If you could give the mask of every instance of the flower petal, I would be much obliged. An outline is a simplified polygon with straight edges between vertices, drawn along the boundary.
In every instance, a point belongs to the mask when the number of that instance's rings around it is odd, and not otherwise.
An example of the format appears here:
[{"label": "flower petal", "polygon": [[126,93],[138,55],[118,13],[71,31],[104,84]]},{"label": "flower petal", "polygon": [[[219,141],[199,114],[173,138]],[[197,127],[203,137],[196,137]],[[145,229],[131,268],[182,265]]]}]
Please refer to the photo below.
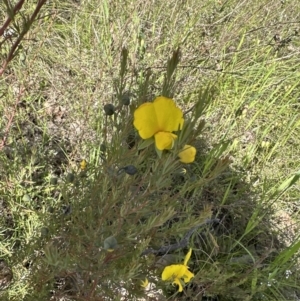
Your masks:
[{"label": "flower petal", "polygon": [[184,265],[187,266],[187,264],[190,258],[192,253],[192,250],[191,247],[185,257],[184,261]]},{"label": "flower petal", "polygon": [[187,269],[185,272],[185,273],[182,278],[183,278],[184,282],[186,283],[190,281],[192,277],[193,279],[194,275],[194,274]]},{"label": "flower petal", "polygon": [[183,290],[183,289],[180,279],[176,278],[175,278],[173,282],[173,284],[177,284],[179,287],[178,288],[178,292],[182,292]]},{"label": "flower petal", "polygon": [[141,281],[141,286],[145,288],[148,286],[149,282],[147,278],[146,277],[145,281]]},{"label": "flower petal", "polygon": [[187,267],[181,264],[177,264],[175,265],[170,265],[165,267],[162,273],[162,280],[164,281],[168,280],[172,281],[175,278],[179,278],[183,277],[186,273],[187,269]]},{"label": "flower petal", "polygon": [[178,155],[180,159],[180,162],[185,163],[192,163],[195,159],[196,152],[196,148],[190,145],[185,145],[183,149]]},{"label": "flower petal", "polygon": [[176,106],[175,102],[171,99],[166,97],[160,96],[155,99],[153,103],[155,110],[156,115],[159,129],[159,131],[171,132],[180,130],[182,128],[184,120],[183,117],[183,112]]},{"label": "flower petal", "polygon": [[170,149],[173,147],[174,141],[177,137],[178,136],[169,132],[159,132],[155,134],[154,139],[155,137],[155,142],[157,149],[162,150],[166,149]]},{"label": "flower petal", "polygon": [[135,128],[139,131],[139,136],[140,134],[141,138],[146,139],[150,138],[156,133],[159,131],[159,127],[156,114],[155,108],[153,103],[148,103],[143,104],[136,109],[134,113],[134,124]]},{"label": "flower petal", "polygon": [[84,159],[80,162],[80,166],[81,170],[85,170],[87,165],[87,161]]},{"label": "flower petal", "polygon": [[169,265],[171,266],[166,266],[163,271],[161,277],[163,281],[172,280],[174,275],[175,273],[176,275],[175,265]]}]

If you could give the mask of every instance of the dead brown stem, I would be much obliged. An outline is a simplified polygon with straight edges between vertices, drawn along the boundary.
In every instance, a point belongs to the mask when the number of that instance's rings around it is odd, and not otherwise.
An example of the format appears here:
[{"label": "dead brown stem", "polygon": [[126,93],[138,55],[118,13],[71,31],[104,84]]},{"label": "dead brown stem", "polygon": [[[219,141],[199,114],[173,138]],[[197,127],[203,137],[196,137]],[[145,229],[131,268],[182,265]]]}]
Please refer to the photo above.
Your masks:
[{"label": "dead brown stem", "polygon": [[23,88],[20,88],[18,95],[15,102],[14,107],[10,116],[8,119],[8,121],[4,132],[4,136],[0,144],[0,151],[2,150],[6,143],[6,141],[8,137],[9,131],[11,127],[15,115],[16,113],[18,103],[19,104],[21,97],[23,94],[25,90],[24,86]]},{"label": "dead brown stem", "polygon": [[[8,63],[14,58],[14,54],[17,48],[30,28],[38,14],[41,8],[45,3],[48,0],[40,0],[37,5],[35,10],[28,21],[28,22],[25,27],[24,27],[17,40],[15,41],[10,50],[5,61],[3,62],[2,67],[0,70],[0,76],[2,75],[7,67]],[[3,25],[2,29],[4,27]],[[19,4],[21,1],[18,3]]]},{"label": "dead brown stem", "polygon": [[[35,9],[27,23],[24,27],[18,38],[14,43],[11,48],[5,60],[2,65],[2,67],[0,70],[0,77],[6,69],[9,62],[14,58],[16,50],[33,23],[42,7],[46,2],[48,0],[39,0]],[[4,136],[0,144],[0,151],[2,150],[6,143],[7,138],[14,119],[19,101],[25,90],[25,88],[21,88],[18,95],[12,112],[9,118],[4,132]],[[10,23],[12,18],[8,17],[4,24],[0,29],[0,36],[4,34],[4,32]],[[21,8],[25,0],[20,0],[16,5],[13,10],[15,15]]]},{"label": "dead brown stem", "polygon": [[[3,25],[0,29],[0,36],[2,36],[9,25],[12,19],[9,16]],[[25,1],[26,0],[20,0],[15,6],[13,10],[14,14],[15,15],[22,7]]]}]

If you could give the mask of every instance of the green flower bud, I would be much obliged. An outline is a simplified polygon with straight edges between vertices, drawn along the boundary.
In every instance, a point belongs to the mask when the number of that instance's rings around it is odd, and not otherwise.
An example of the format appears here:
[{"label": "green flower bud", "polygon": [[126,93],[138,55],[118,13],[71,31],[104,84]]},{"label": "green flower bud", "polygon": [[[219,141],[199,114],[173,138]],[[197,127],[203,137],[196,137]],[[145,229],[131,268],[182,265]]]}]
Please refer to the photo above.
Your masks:
[{"label": "green flower bud", "polygon": [[23,202],[29,202],[33,199],[27,194],[25,194],[22,199]]},{"label": "green flower bud", "polygon": [[112,251],[116,248],[118,244],[116,238],[112,236],[109,237],[104,240],[104,249],[108,251]]},{"label": "green flower bud", "polygon": [[105,114],[109,116],[113,115],[115,111],[115,109],[114,105],[109,103],[110,104],[105,104],[104,107]]}]

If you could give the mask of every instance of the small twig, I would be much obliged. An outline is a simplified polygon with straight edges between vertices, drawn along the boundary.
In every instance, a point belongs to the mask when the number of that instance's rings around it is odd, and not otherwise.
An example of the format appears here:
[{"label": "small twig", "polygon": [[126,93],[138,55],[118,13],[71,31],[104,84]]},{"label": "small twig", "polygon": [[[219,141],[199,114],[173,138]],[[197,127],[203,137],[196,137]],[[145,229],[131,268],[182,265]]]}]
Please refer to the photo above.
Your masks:
[{"label": "small twig", "polygon": [[[17,40],[15,41],[10,50],[5,61],[4,61],[1,69],[0,70],[0,76],[3,74],[9,62],[14,58],[14,54],[17,48],[30,28],[38,14],[41,8],[46,2],[48,0],[40,0],[37,5],[28,22],[24,27]],[[5,27],[3,26],[1,29],[2,29]],[[21,2],[20,0],[19,4]]]},{"label": "small twig", "polygon": [[[181,68],[183,69],[188,68],[202,70],[207,71],[211,71],[220,73],[225,74],[239,75],[243,75],[244,74],[240,72],[236,72],[226,71],[222,68],[219,68],[219,69],[213,66],[206,67],[197,65],[179,65],[178,64],[177,69]],[[166,69],[166,67],[164,66],[150,66],[152,67],[148,67],[148,69]]]},{"label": "small twig", "polygon": [[191,108],[186,111],[185,111],[183,115],[185,116],[186,115],[194,109],[196,105],[193,105]]},{"label": "small twig", "polygon": [[200,224],[199,224],[188,231],[182,239],[182,240],[175,244],[170,245],[168,246],[164,246],[160,248],[157,250],[151,249],[153,248],[146,249],[146,250],[142,252],[141,256],[147,255],[149,254],[153,254],[157,255],[160,254],[164,255],[175,250],[185,248],[188,244],[189,240],[192,235],[199,227],[210,224],[215,223],[219,223],[220,220],[218,219],[207,219],[206,221]]},{"label": "small twig", "polygon": [[[0,36],[2,36],[12,20],[9,15],[7,19],[1,28],[0,29]],[[26,0],[20,0],[15,6],[13,10],[13,14],[15,15],[22,7],[25,1]]]},{"label": "small twig", "polygon": [[15,115],[16,114],[17,106],[20,101],[20,99],[23,94],[25,90],[24,86],[22,89],[20,89],[19,93],[15,102],[13,110],[9,118],[4,132],[4,136],[0,144],[0,151],[2,150],[6,143],[11,126]]}]

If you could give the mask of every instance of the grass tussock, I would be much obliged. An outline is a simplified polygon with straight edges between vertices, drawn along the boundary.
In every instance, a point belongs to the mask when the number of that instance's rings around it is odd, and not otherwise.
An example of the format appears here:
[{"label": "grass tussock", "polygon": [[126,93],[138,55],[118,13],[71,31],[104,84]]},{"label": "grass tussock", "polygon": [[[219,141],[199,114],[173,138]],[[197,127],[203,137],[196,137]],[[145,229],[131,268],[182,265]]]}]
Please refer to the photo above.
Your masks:
[{"label": "grass tussock", "polygon": [[[10,18],[0,37],[0,212],[0,300],[192,300],[215,301],[240,300],[299,300],[299,183],[300,171],[299,148],[300,126],[299,109],[300,59],[299,18],[300,4],[296,1],[138,1],[44,1],[23,3],[16,12],[11,9],[17,4],[7,0],[0,3],[0,27]],[[152,101],[159,95],[172,98],[184,113],[185,122],[173,149],[157,153],[152,142],[142,140],[133,125],[134,111],[143,103]],[[178,293],[178,286],[160,278],[165,267],[182,263],[190,248],[193,252],[187,266],[195,276],[183,286],[183,291]],[[196,146],[197,154],[194,163],[184,164],[178,160],[178,153],[185,144]],[[150,284],[145,288],[141,285],[147,280]]]}]

